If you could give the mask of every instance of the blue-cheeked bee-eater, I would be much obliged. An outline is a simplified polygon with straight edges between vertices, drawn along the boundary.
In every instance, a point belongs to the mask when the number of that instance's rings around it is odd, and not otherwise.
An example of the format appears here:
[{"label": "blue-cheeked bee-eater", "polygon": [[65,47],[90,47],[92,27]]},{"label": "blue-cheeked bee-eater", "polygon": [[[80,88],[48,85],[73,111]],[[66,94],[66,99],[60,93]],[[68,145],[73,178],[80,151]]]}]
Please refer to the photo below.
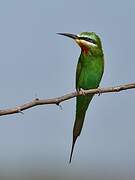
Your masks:
[{"label": "blue-cheeked bee-eater", "polygon": [[[68,33],[58,33],[58,34],[66,36],[73,39],[80,47],[81,49],[81,53],[78,62],[76,72],[76,90],[84,90],[98,88],[103,74],[104,68],[104,55],[103,53],[101,41],[98,35],[93,32],[83,32],[77,35],[76,35]],[[76,96],[76,110],[75,121],[73,129],[73,138],[71,151],[70,158],[69,162],[71,163],[74,147],[76,141],[81,132],[83,125],[86,112],[91,101],[94,95],[95,94],[92,94],[88,95]]]}]

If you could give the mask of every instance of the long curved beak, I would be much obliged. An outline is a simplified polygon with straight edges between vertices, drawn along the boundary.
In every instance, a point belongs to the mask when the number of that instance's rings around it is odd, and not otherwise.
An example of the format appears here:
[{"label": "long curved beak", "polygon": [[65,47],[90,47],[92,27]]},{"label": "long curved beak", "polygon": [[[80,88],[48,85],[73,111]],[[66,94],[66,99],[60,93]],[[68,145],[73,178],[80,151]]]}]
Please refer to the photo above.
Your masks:
[{"label": "long curved beak", "polygon": [[57,33],[58,35],[62,35],[66,36],[75,40],[79,37],[78,36],[73,34],[67,33]]}]

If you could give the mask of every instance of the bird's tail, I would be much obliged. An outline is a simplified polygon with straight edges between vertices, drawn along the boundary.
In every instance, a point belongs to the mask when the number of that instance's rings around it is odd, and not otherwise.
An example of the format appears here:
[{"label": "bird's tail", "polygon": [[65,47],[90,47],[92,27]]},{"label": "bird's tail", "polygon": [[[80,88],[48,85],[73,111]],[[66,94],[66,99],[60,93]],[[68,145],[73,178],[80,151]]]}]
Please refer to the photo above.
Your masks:
[{"label": "bird's tail", "polygon": [[76,141],[81,132],[84,120],[85,116],[85,112],[83,113],[80,114],[80,116],[77,112],[76,117],[76,118],[73,130],[73,137],[72,146],[71,150],[69,163],[71,163],[73,152]]},{"label": "bird's tail", "polygon": [[81,96],[77,97],[76,110],[76,115],[73,131],[73,138],[71,151],[69,163],[71,163],[73,152],[75,144],[76,141],[81,132],[83,125],[86,112],[90,102],[93,96],[94,95],[90,95],[88,96]]},{"label": "bird's tail", "polygon": [[73,136],[72,146],[71,151],[69,162],[70,163],[71,163],[73,152],[76,140],[78,140],[76,139],[78,138]]}]

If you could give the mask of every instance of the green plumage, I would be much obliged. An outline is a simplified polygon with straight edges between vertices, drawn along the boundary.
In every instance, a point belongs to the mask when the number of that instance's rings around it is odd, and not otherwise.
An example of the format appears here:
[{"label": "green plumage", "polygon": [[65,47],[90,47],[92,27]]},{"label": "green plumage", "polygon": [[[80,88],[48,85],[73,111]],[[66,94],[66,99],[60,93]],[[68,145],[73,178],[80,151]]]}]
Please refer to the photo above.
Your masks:
[{"label": "green plumage", "polygon": [[[81,51],[81,55],[80,55],[77,67],[76,74],[76,88],[77,90],[81,88],[86,90],[87,89],[97,88],[98,87],[101,80],[104,68],[104,61],[101,43],[99,37],[94,33],[81,33],[80,37],[89,37],[95,39],[95,42],[97,42],[98,47],[95,46],[93,47],[90,46],[85,48],[88,48],[88,52],[84,53],[86,52]],[[70,158],[70,162],[71,162],[73,150],[74,148],[75,142],[78,136],[80,135],[82,128],[86,112],[90,102],[92,100],[93,96],[93,93],[92,95],[82,96],[78,96],[76,99],[76,113],[75,122],[73,130],[73,141],[71,153]]]},{"label": "green plumage", "polygon": [[[76,90],[78,90],[85,89],[83,90],[97,88],[99,85],[103,74],[104,68],[104,56],[103,54],[101,42],[99,37],[93,32],[83,32],[78,35],[71,34],[67,33],[60,33],[58,34],[63,35],[71,38],[74,39],[81,48],[81,52],[77,66],[76,75]],[[75,121],[73,129],[73,139],[71,152],[70,157],[70,161],[68,162],[71,162],[73,152],[75,143],[77,138],[80,134],[83,126],[85,115],[88,107],[92,99],[94,94],[89,94],[91,95],[79,96],[76,99],[76,110]]]}]

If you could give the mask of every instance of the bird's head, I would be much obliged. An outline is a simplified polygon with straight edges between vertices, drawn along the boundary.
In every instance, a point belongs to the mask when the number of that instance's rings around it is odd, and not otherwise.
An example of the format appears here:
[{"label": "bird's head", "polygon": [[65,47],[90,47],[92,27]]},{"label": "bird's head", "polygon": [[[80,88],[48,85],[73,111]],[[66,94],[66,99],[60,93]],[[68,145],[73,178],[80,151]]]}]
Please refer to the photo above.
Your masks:
[{"label": "bird's head", "polygon": [[93,32],[83,32],[77,35],[68,33],[57,33],[57,34],[66,36],[70,38],[71,38],[76,41],[76,42],[81,48],[82,52],[86,53],[86,54],[90,52],[92,52],[92,54],[95,53],[102,53],[102,47],[100,39],[98,35],[97,35]]}]

